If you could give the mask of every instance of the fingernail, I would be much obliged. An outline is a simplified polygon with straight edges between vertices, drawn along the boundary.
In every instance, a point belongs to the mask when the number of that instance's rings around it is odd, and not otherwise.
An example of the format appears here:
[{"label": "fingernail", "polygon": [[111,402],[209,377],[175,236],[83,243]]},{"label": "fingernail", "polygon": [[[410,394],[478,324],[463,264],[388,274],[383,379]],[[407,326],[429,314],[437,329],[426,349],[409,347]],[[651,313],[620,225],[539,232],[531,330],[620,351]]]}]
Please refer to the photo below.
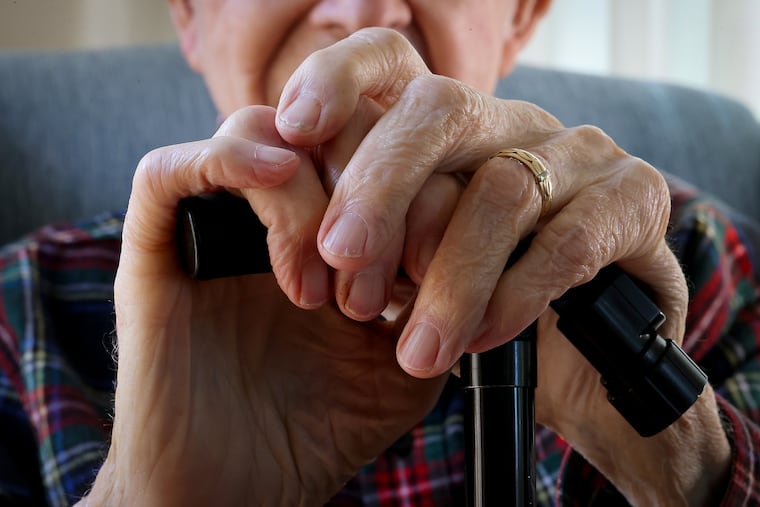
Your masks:
[{"label": "fingernail", "polygon": [[267,164],[274,166],[279,166],[287,164],[297,157],[296,153],[290,150],[272,146],[260,145],[256,147],[254,154],[255,160]]},{"label": "fingernail", "polygon": [[294,102],[289,105],[279,116],[281,122],[289,127],[304,131],[309,131],[315,128],[319,120],[321,114],[322,104],[314,96],[308,95],[299,95]]},{"label": "fingernail", "polygon": [[327,267],[318,255],[314,255],[305,263],[302,269],[301,288],[300,302],[302,307],[307,308],[315,308],[320,306],[326,302],[329,296],[329,283]]},{"label": "fingernail", "polygon": [[348,212],[342,214],[332,226],[323,241],[323,247],[332,254],[341,257],[359,257],[363,255],[368,235],[368,226],[362,217],[355,213]]},{"label": "fingernail", "polygon": [[345,305],[347,310],[356,318],[362,320],[373,318],[380,314],[383,310],[386,304],[386,280],[381,272],[359,272],[353,279]]},{"label": "fingernail", "polygon": [[433,368],[439,353],[440,345],[440,336],[436,329],[430,325],[425,323],[419,323],[414,328],[409,336],[402,346],[399,355],[399,362],[409,370],[420,371],[427,371]]}]

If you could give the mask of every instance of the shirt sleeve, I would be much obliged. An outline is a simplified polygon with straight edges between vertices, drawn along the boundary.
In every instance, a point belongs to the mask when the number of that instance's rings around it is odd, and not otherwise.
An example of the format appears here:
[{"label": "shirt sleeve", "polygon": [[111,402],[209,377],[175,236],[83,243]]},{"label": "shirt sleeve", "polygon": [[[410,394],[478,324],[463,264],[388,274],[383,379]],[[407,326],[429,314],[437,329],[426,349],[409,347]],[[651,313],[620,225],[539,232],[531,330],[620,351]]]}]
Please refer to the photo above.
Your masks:
[{"label": "shirt sleeve", "polygon": [[760,485],[757,480],[760,469],[760,250],[760,226],[720,203],[714,202],[686,186],[674,193],[674,225],[672,230],[676,251],[683,264],[690,290],[690,302],[684,347],[706,372],[715,390],[724,428],[732,448],[731,473],[722,505],[760,505]]},{"label": "shirt sleeve", "polygon": [[78,500],[90,485],[104,457],[111,420],[114,368],[109,345],[113,322],[113,279],[118,260],[121,216],[109,216],[78,227],[47,228],[16,243],[0,249],[0,429],[0,504],[67,506]]},{"label": "shirt sleeve", "polygon": [[17,353],[14,336],[7,324],[0,319],[0,425],[2,429],[0,441],[0,505],[45,505],[44,489],[38,465],[36,436],[23,406],[24,392],[20,366],[20,358]]}]

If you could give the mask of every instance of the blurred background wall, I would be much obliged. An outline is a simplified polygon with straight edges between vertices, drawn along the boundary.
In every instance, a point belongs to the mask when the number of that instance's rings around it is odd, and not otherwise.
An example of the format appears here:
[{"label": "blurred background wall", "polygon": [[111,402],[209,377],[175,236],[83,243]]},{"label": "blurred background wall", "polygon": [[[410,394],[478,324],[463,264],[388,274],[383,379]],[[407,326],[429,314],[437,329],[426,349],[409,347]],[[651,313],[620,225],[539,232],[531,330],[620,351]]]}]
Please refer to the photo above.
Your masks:
[{"label": "blurred background wall", "polygon": [[[554,0],[554,4],[521,58],[522,62],[584,72],[663,80],[717,91],[744,101],[760,116],[760,22],[760,0]],[[0,49],[61,49],[117,46],[175,40],[164,0],[0,0]]]},{"label": "blurred background wall", "polygon": [[523,61],[584,72],[663,80],[717,91],[746,102],[760,119],[760,0],[555,0],[548,16],[539,27],[532,42],[523,54]]},{"label": "blurred background wall", "polygon": [[0,49],[62,49],[119,46],[142,43],[174,40],[174,35],[165,0],[0,0]]}]

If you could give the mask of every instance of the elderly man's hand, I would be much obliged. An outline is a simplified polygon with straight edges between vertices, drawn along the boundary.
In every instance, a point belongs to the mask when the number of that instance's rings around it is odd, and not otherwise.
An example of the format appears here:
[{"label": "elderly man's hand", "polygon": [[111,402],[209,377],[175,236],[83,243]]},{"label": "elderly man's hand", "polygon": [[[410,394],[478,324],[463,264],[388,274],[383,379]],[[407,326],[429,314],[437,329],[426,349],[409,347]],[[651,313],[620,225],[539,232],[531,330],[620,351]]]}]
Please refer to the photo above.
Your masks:
[{"label": "elderly man's hand", "polygon": [[[231,116],[212,140],[159,149],[145,157],[138,167],[124,227],[122,255],[115,288],[118,346],[118,371],[114,426],[110,452],[88,499],[93,506],[101,501],[134,505],[322,505],[364,464],[381,452],[432,408],[446,377],[424,381],[407,375],[395,361],[395,342],[401,329],[389,322],[362,323],[346,318],[333,303],[314,309],[327,298],[327,270],[310,267],[309,255],[316,256],[316,231],[328,202],[308,155],[287,149],[274,129],[274,109],[253,106]],[[326,285],[304,295],[301,278],[279,278],[300,308],[287,299],[271,274],[201,282],[190,280],[180,269],[174,242],[175,211],[180,197],[234,188],[255,196],[256,210],[273,233],[269,239],[276,271],[284,273],[317,271],[316,280]]]},{"label": "elderly man's hand", "polygon": [[[668,320],[660,331],[680,342],[684,334],[687,292],[680,266],[665,241],[671,201],[665,180],[652,166],[625,153],[599,129],[587,126],[567,129],[548,113],[528,103],[492,98],[449,78],[432,75],[407,39],[391,29],[367,29],[310,56],[287,82],[278,108],[277,129],[293,146],[318,147],[335,187],[318,234],[320,255],[338,272],[336,291],[343,312],[356,318],[356,307],[364,310],[363,318],[373,318],[387,302],[387,286],[400,262],[420,286],[414,309],[398,343],[398,361],[411,375],[429,379],[447,372],[464,351],[484,351],[513,337],[533,321],[539,319],[539,383],[536,418],[565,437],[635,502],[698,505],[720,488],[730,454],[710,386],[691,412],[656,438],[641,440],[607,401],[597,374],[556,329],[556,315],[547,309],[550,302],[572,287],[591,280],[601,268],[613,262],[652,287]],[[547,166],[554,191],[548,210],[531,171],[513,159],[491,156],[507,147],[529,150]],[[506,260],[522,237],[535,232],[530,248],[512,268],[502,274]],[[383,112],[377,121],[361,123],[362,111],[375,108]],[[453,182],[468,181],[464,189]]]}]

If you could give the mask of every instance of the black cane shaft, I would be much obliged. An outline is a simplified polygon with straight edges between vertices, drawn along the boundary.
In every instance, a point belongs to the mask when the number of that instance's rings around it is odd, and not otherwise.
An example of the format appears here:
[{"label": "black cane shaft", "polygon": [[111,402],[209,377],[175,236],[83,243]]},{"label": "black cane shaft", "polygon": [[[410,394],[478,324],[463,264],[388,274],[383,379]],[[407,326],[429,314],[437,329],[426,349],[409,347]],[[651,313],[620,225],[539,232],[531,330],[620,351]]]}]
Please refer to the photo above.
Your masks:
[{"label": "black cane shaft", "polygon": [[535,504],[535,489],[534,426],[530,416],[533,411],[533,391],[528,388],[490,387],[464,390],[467,476],[466,481],[468,507],[499,506],[530,506]]},{"label": "black cane shaft", "polygon": [[460,363],[464,388],[464,418],[467,507],[476,507],[510,505],[531,506],[535,504],[536,470],[534,441],[535,437],[535,409],[536,363],[535,326],[532,325],[514,340],[484,353],[464,355]]}]

